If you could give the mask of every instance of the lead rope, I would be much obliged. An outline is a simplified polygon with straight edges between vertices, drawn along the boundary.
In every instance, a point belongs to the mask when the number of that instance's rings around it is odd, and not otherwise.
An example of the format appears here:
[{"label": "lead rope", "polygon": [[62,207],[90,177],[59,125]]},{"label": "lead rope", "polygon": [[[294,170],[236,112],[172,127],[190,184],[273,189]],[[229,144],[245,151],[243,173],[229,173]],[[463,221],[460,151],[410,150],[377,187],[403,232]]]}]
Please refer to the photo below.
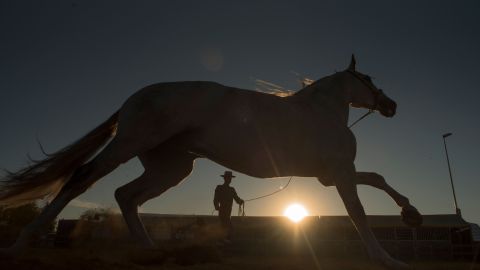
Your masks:
[{"label": "lead rope", "polygon": [[374,112],[374,110],[370,110],[358,119],[348,126],[348,128],[351,128],[352,127],[363,119],[368,116]]},{"label": "lead rope", "polygon": [[246,216],[245,209],[245,202],[252,201],[268,197],[280,192],[284,190],[288,187],[291,182],[293,178],[291,175],[286,185],[282,188],[271,193],[257,197],[245,200],[244,201],[242,204],[239,204],[238,211],[238,216],[242,216],[242,217]]},{"label": "lead rope", "polygon": [[244,217],[246,214],[245,215],[245,210],[244,208],[245,202],[241,203],[243,204],[239,204],[238,209],[237,217],[238,216]]}]

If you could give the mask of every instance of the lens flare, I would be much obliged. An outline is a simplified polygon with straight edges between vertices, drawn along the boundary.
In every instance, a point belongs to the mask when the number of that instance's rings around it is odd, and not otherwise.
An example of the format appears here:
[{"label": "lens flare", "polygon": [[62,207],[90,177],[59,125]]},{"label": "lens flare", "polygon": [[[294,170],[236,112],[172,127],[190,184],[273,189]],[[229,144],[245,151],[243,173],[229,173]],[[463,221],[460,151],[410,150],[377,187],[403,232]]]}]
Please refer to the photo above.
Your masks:
[{"label": "lens flare", "polygon": [[304,217],[308,215],[308,213],[306,209],[301,204],[295,203],[296,204],[292,204],[287,207],[284,212],[284,216],[288,217],[290,220],[296,223],[300,222]]}]

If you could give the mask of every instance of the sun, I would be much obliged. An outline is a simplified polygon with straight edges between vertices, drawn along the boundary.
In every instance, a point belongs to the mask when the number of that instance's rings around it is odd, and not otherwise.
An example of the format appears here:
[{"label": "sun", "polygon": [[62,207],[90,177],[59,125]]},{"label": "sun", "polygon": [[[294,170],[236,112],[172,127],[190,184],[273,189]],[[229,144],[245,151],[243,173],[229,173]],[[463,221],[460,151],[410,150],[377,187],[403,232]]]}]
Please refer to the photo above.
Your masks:
[{"label": "sun", "polygon": [[300,205],[302,204],[295,203],[290,205],[285,209],[285,210],[283,214],[287,217],[292,221],[296,223],[300,222],[304,217],[308,215],[308,213],[304,206]]}]

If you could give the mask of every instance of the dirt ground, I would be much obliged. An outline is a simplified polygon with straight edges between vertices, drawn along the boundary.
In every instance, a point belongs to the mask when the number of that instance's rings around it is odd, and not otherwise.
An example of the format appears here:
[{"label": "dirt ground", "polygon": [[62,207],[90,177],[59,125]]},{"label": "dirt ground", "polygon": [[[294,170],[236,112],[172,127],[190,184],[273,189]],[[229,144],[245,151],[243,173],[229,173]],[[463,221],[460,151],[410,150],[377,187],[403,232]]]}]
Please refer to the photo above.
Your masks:
[{"label": "dirt ground", "polygon": [[[224,247],[212,246],[196,246],[178,247],[160,250],[145,250],[129,247],[91,247],[61,249],[46,248],[38,249],[30,249],[16,259],[5,257],[0,258],[0,268],[7,270],[58,270],[63,269],[76,270],[99,269],[118,270],[129,269],[136,270],[163,269],[167,270],[190,269],[200,270],[205,269],[246,270],[303,270],[307,269],[318,270],[347,270],[382,269],[373,265],[369,261],[358,259],[332,258],[315,258],[311,256],[297,256],[291,255],[285,256],[273,255],[269,256],[267,251],[263,255],[253,254],[234,254]],[[467,270],[480,269],[480,264],[473,264],[469,262],[411,262],[412,269],[439,270]]]}]

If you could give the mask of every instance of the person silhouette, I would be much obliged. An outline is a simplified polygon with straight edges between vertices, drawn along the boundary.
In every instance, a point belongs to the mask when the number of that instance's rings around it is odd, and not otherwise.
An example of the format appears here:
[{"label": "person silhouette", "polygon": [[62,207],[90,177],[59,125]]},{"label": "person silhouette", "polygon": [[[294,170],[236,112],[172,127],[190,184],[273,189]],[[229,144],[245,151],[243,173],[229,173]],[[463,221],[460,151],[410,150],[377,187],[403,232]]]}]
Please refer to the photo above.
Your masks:
[{"label": "person silhouette", "polygon": [[231,180],[235,177],[231,171],[225,171],[224,175],[219,175],[224,178],[224,183],[221,185],[217,185],[214,196],[214,201],[213,201],[215,209],[219,212],[219,216],[220,222],[222,226],[226,233],[226,240],[230,240],[231,235],[233,227],[231,221],[231,212],[234,199],[237,204],[241,205],[245,202],[237,194],[234,188],[230,186]]}]

